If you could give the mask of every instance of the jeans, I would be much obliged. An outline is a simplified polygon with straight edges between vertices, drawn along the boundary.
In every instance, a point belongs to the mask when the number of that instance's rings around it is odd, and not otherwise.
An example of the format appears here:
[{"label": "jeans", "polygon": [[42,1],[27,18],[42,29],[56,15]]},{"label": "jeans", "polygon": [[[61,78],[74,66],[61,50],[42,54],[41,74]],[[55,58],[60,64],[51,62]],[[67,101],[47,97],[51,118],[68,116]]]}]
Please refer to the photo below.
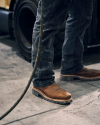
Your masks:
[{"label": "jeans", "polygon": [[[89,25],[91,21],[92,17],[93,5],[93,0],[44,0],[44,17],[43,30],[42,47],[39,61],[35,75],[33,78],[33,86],[36,87],[44,87],[52,84],[55,83],[55,79],[54,75],[53,66],[54,50],[53,45],[55,35],[61,27],[65,20],[67,16],[67,14],[69,15],[67,21],[66,19],[65,35],[64,44],[63,42],[62,51],[61,70],[61,74],[73,74],[76,72],[77,72],[83,68],[83,53],[84,49],[83,44],[83,40],[85,31]],[[32,66],[34,67],[37,51],[39,39],[40,30],[41,10],[41,1],[39,1],[37,12],[36,20],[34,26],[32,38]]]}]

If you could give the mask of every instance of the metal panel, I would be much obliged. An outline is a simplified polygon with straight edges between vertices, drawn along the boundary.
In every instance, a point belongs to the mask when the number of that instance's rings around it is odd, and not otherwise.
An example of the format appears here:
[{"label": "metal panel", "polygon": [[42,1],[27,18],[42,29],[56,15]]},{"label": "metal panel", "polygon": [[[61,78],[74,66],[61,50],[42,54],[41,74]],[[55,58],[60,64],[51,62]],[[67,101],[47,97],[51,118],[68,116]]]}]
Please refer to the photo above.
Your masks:
[{"label": "metal panel", "polygon": [[3,32],[9,33],[9,28],[8,24],[9,14],[10,12],[6,10],[0,10],[0,31]]}]

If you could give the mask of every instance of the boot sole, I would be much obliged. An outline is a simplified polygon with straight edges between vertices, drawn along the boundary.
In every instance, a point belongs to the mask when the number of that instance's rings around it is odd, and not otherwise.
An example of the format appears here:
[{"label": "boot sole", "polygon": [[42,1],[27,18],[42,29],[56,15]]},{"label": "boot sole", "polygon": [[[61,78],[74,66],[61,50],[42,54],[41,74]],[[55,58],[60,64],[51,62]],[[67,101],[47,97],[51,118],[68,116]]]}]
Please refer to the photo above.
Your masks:
[{"label": "boot sole", "polygon": [[62,75],[61,73],[60,78],[62,81],[71,81],[77,79],[83,81],[93,81],[100,80],[100,77],[96,77],[90,78],[81,76],[73,75]]},{"label": "boot sole", "polygon": [[44,93],[37,89],[33,87],[32,90],[32,94],[45,100],[50,102],[63,105],[68,104],[70,104],[71,103],[73,99],[71,98],[67,100],[64,100],[54,99],[47,97]]}]

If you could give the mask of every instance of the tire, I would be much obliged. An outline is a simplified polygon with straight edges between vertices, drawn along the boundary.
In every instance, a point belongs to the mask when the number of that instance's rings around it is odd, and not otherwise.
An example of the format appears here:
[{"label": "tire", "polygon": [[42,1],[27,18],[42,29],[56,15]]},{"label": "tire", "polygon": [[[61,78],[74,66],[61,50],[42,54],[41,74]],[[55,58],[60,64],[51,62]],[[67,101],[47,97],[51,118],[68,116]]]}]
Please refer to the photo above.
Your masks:
[{"label": "tire", "polygon": [[[25,58],[26,60],[31,61],[31,54],[32,38],[32,33],[34,24],[36,17],[37,10],[38,4],[38,0],[37,1],[35,0],[16,0],[15,4],[14,5],[14,13],[13,17],[14,29],[14,35],[16,40],[17,40],[20,50],[22,54]],[[62,56],[61,55],[61,51],[62,45],[64,38],[65,22],[62,27],[59,31],[55,36],[54,45],[54,52],[56,57]]]},{"label": "tire", "polygon": [[34,0],[17,0],[14,6],[14,31],[15,39],[17,40],[21,53],[22,53],[26,60],[31,61],[31,54],[32,38],[32,33],[34,24],[36,17],[37,8],[38,4],[38,1]]}]

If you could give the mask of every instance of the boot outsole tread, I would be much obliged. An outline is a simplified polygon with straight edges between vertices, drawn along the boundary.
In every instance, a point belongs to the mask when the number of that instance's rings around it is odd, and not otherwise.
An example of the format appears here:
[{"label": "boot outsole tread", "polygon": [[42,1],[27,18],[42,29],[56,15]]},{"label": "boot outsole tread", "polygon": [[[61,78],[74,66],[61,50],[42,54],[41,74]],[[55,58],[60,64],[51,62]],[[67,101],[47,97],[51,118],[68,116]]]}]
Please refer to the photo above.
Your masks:
[{"label": "boot outsole tread", "polygon": [[77,79],[77,80],[86,81],[93,81],[100,80],[100,77],[96,77],[92,78],[80,76],[74,75],[60,75],[60,79],[63,81],[71,81]]}]

